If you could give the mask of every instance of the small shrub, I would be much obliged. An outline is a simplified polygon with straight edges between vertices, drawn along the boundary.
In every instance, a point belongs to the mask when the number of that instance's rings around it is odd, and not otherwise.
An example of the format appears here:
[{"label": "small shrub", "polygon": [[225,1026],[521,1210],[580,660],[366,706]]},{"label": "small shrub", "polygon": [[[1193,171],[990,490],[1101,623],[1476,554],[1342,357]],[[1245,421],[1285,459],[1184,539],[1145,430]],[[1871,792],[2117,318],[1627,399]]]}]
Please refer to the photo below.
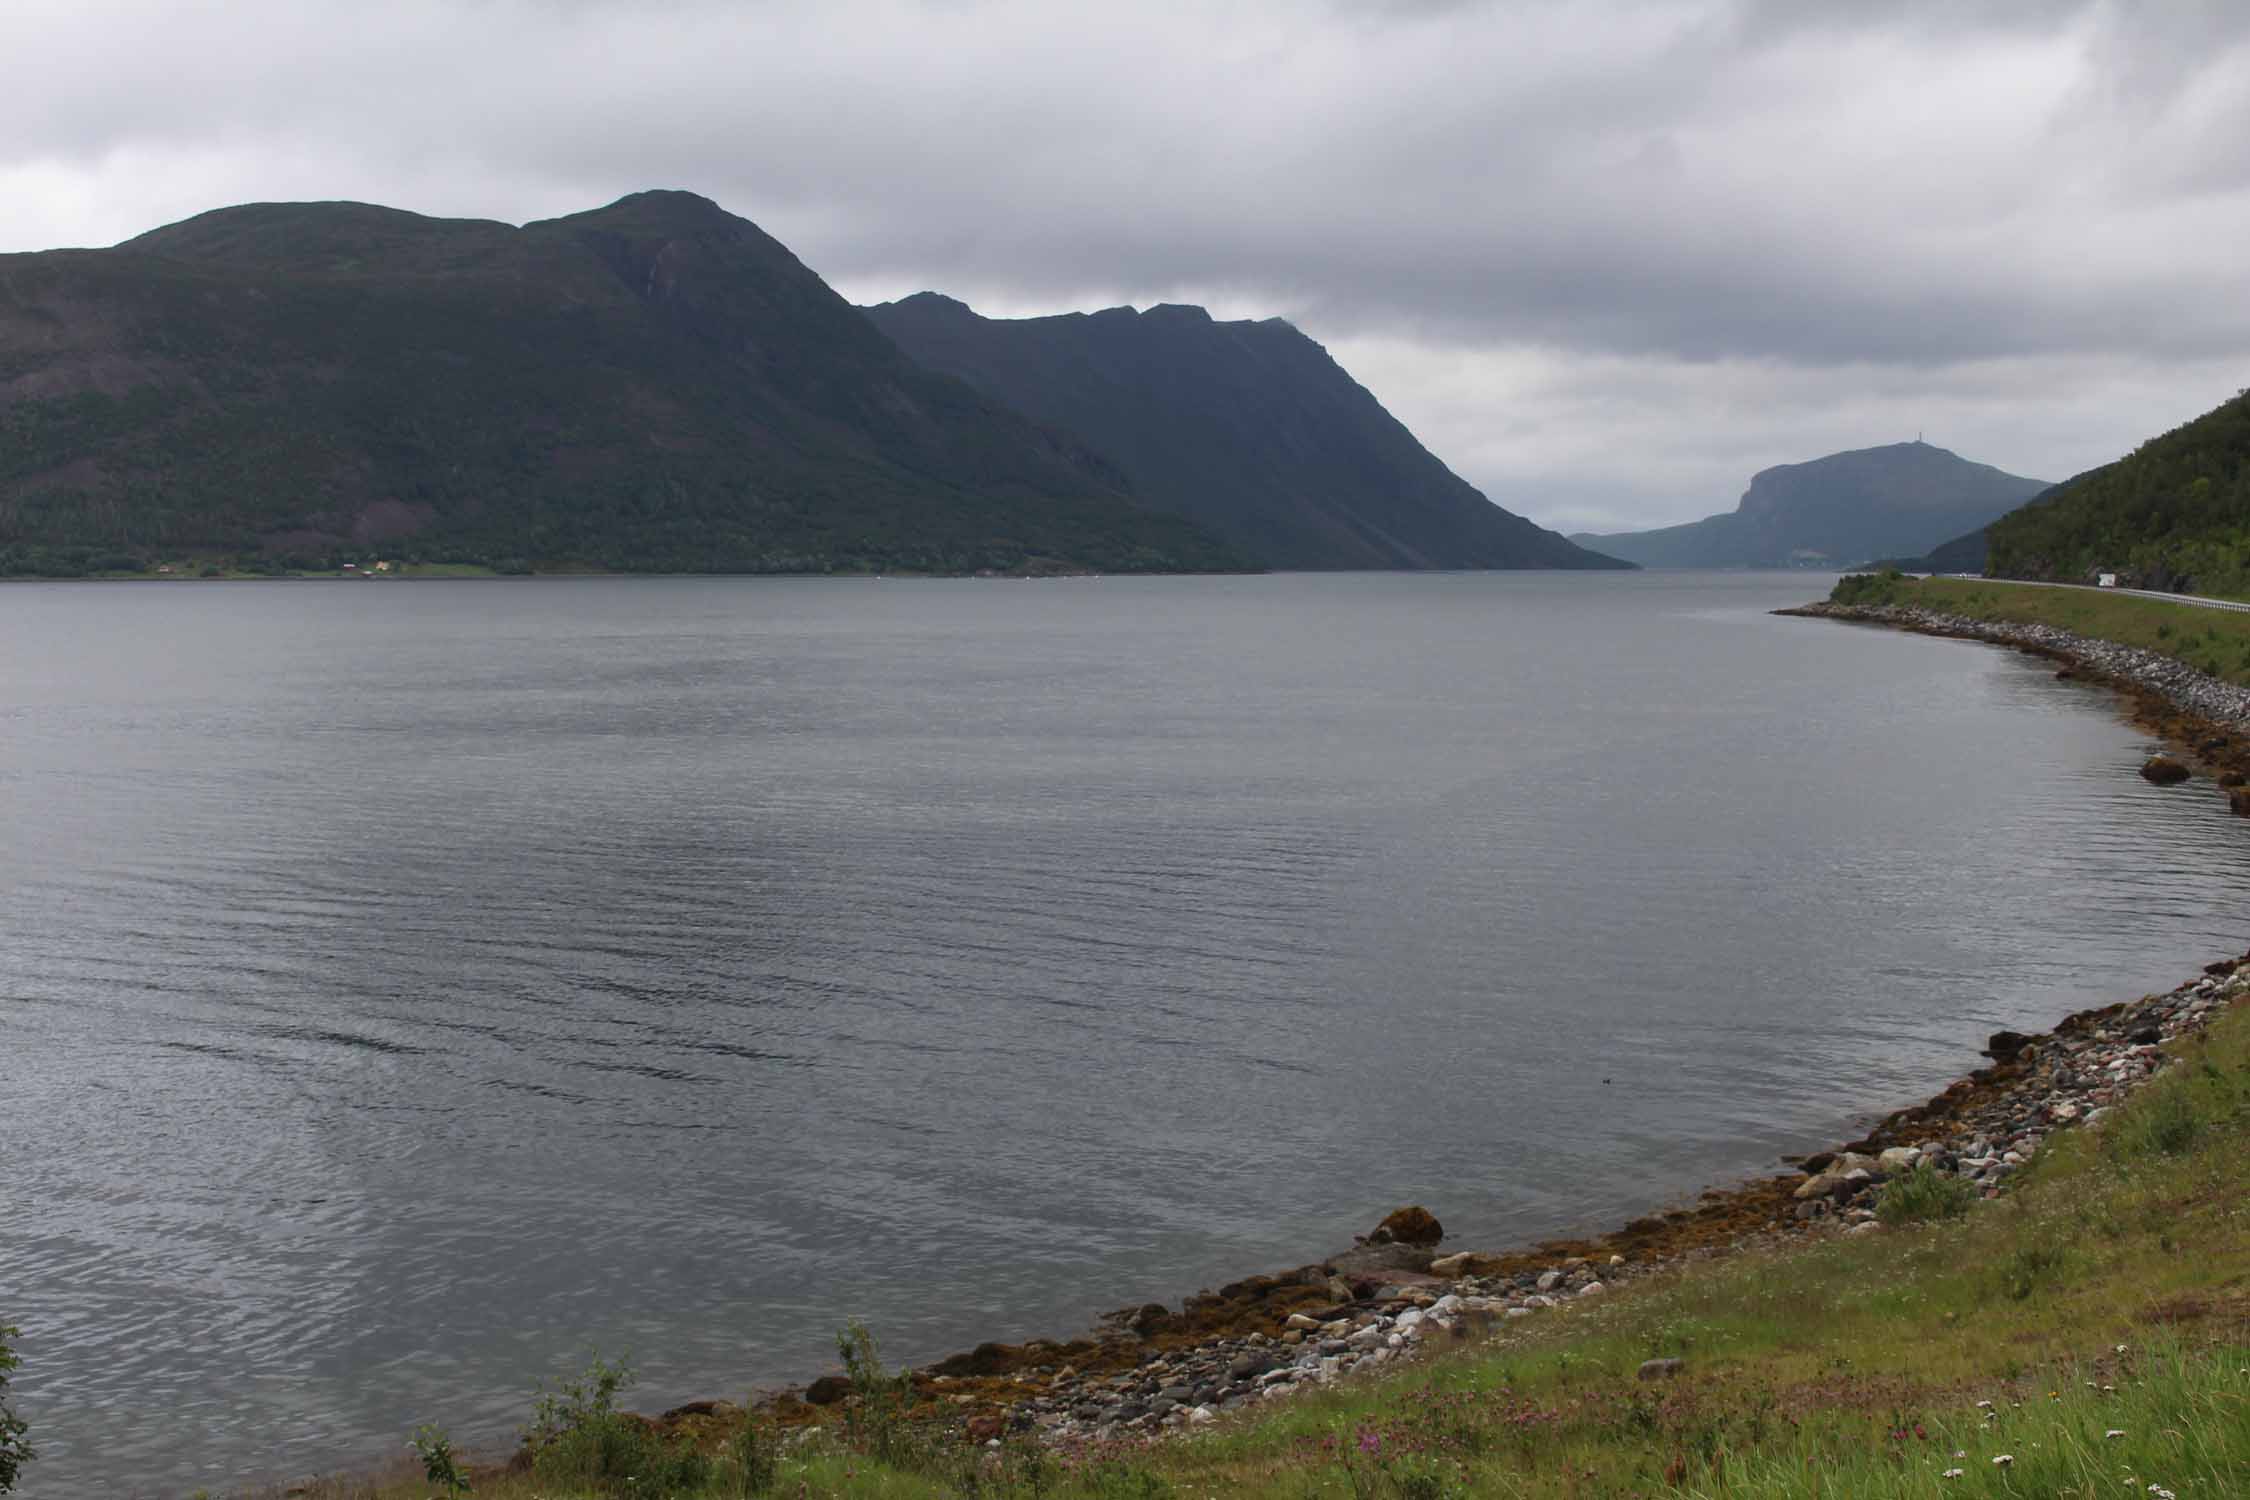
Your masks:
[{"label": "small shrub", "polygon": [[1999,1271],[2002,1287],[2011,1300],[2024,1301],[2053,1282],[2059,1280],[2068,1262],[2069,1252],[2059,1245],[2030,1244],[2019,1247],[2001,1264]]},{"label": "small shrub", "polygon": [[740,1426],[729,1441],[728,1450],[742,1494],[746,1496],[764,1495],[770,1492],[776,1480],[778,1468],[778,1437],[746,1400]]},{"label": "small shrub", "polygon": [[14,1352],[11,1342],[21,1331],[12,1325],[0,1324],[0,1493],[12,1492],[22,1467],[36,1456],[26,1438],[27,1424],[15,1414],[7,1399],[7,1389],[10,1373],[19,1368],[22,1360]]},{"label": "small shrub", "polygon": [[1168,1500],[1173,1493],[1173,1486],[1159,1474],[1137,1464],[1106,1465],[1088,1472],[1085,1483],[1086,1492],[1096,1500]]},{"label": "small shrub", "polygon": [[1881,1222],[1894,1225],[1950,1219],[1965,1214],[1978,1197],[1975,1185],[1963,1178],[1943,1173],[1925,1164],[1886,1183],[1876,1198],[1875,1211]]},{"label": "small shrub", "polygon": [[2117,1151],[2124,1156],[2178,1155],[2190,1148],[2201,1137],[2204,1123],[2188,1090],[2179,1080],[2169,1080],[2134,1103],[2110,1135]]},{"label": "small shrub", "polygon": [[910,1468],[916,1445],[905,1418],[913,1398],[911,1373],[886,1374],[880,1359],[879,1345],[868,1327],[854,1318],[836,1335],[837,1350],[854,1391],[844,1419],[848,1439],[859,1449],[879,1461]]},{"label": "small shrub", "polygon": [[615,1396],[633,1383],[633,1373],[626,1363],[611,1364],[593,1356],[584,1375],[542,1392],[524,1442],[531,1451],[533,1472],[546,1482],[589,1485],[599,1494],[623,1500],[650,1500],[703,1486],[710,1478],[711,1462],[697,1452],[670,1449],[643,1419],[615,1409]]},{"label": "small shrub", "polygon": [[467,1495],[470,1491],[470,1484],[462,1474],[448,1434],[442,1428],[426,1424],[416,1429],[411,1445],[424,1466],[425,1476],[429,1482],[443,1486],[447,1496]]}]

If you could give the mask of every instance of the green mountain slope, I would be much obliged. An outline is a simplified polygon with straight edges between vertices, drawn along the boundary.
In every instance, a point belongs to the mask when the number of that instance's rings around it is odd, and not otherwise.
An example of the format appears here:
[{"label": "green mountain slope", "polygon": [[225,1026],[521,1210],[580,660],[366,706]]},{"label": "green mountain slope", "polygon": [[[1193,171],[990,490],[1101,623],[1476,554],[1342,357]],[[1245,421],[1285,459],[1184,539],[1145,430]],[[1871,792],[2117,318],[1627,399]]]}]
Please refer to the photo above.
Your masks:
[{"label": "green mountain slope", "polygon": [[2057,486],[1989,526],[1989,571],[1993,576],[2083,582],[2104,571],[2116,571],[2127,585],[2250,596],[2250,391],[2245,391],[2205,415],[2145,443],[2129,455]]},{"label": "green mountain slope", "polygon": [[438,560],[723,571],[1088,567],[1108,570],[1234,568],[1242,561],[1193,525],[1133,502],[1122,474],[1071,438],[1037,426],[958,382],[915,365],[779,243],[701,197],[651,191],[595,211],[526,226],[438,220],[362,204],[266,204],[219,210],[105,250],[0,256],[0,570],[69,572],[101,561],[208,552],[271,559],[374,550]]},{"label": "green mountain slope", "polygon": [[1188,517],[1262,565],[1285,569],[1596,568],[1623,566],[1494,506],[1429,452],[1316,343],[1282,320],[1217,322],[1198,307],[1166,306],[1016,320],[986,319],[950,297],[924,293],[864,310],[871,321],[918,361],[959,378],[1039,422],[1079,434],[1122,467],[1142,500]]},{"label": "green mountain slope", "polygon": [[2011,475],[1925,443],[1913,442],[1839,453],[1808,462],[1773,467],[1756,474],[1735,511],[1678,526],[1637,533],[1574,536],[1572,540],[1651,567],[1838,567],[1885,556],[1915,555],[1991,521],[2045,487],[2045,482]]}]

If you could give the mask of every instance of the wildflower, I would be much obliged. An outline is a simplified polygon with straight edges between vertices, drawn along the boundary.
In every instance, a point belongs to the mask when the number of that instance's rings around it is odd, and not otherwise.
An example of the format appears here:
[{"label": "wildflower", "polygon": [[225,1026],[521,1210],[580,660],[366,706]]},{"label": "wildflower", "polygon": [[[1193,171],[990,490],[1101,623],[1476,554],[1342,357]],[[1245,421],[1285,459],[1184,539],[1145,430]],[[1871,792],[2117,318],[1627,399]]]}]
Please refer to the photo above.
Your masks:
[{"label": "wildflower", "polygon": [[2121,1343],[2115,1346],[2115,1353],[2122,1355],[2128,1353],[2128,1345]]},{"label": "wildflower", "polygon": [[2148,1488],[2150,1494],[2158,1500],[2176,1500],[2175,1493],[2169,1489],[2152,1484]]},{"label": "wildflower", "polygon": [[1989,1400],[1981,1400],[1976,1403],[1976,1407],[1987,1412],[1994,1410],[1994,1403]]},{"label": "wildflower", "polygon": [[1955,1467],[1943,1471],[1940,1477],[1949,1480],[1963,1477],[1966,1471],[1961,1468]]},{"label": "wildflower", "polygon": [[1965,1450],[1954,1450],[1951,1456],[1955,1459],[1960,1459],[1965,1458]]},{"label": "wildflower", "polygon": [[2124,1437],[2126,1434],[2124,1430],[2120,1429],[2110,1429],[2105,1431],[2105,1439],[2112,1440]]},{"label": "wildflower", "polygon": [[1991,1462],[1996,1467],[2006,1467],[2013,1465],[2014,1457],[2010,1454],[1995,1455]]}]

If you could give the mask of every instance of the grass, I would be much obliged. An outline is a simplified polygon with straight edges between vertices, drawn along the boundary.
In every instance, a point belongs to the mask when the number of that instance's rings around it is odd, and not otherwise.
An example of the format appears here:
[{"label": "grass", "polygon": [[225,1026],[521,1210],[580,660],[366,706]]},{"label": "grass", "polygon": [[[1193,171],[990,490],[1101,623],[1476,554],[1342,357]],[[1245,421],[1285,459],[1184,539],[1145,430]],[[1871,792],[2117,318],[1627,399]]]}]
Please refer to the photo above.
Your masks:
[{"label": "grass", "polygon": [[1880,574],[1850,575],[1838,583],[1831,601],[1848,604],[1885,604],[1920,607],[1982,621],[2045,625],[2170,655],[2209,675],[2237,685],[2250,686],[2250,613],[2218,610],[2090,589],[2051,588],[1947,578],[1919,579]]},{"label": "grass", "polygon": [[[542,1459],[527,1471],[476,1474],[474,1493],[498,1500],[668,1494],[1107,1500],[1239,1496],[1292,1500],[1438,1500],[1452,1496],[1747,1500],[1753,1497],[2094,1496],[2222,1497],[2250,1492],[2250,1040],[2250,1008],[2236,1007],[2102,1126],[2055,1136],[2006,1198],[1967,1209],[1951,1191],[1908,1177],[1884,1232],[1787,1252],[1739,1254],[1621,1286],[1613,1295],[1504,1325],[1506,1337],[1390,1375],[1255,1409],[1190,1437],[1049,1452],[1021,1442],[985,1449],[939,1427],[902,1425],[871,1342],[848,1330],[844,1342],[857,1396],[822,1434],[792,1444],[751,1422],[651,1487],[660,1465],[637,1447],[635,1477]],[[335,1482],[295,1492],[331,1500],[405,1500],[440,1492],[427,1479]],[[1684,1373],[1658,1384],[1636,1379],[1640,1363],[1658,1355],[1684,1359]],[[581,1384],[577,1400],[597,1424],[633,1424]],[[545,1455],[572,1426],[543,1408]]]}]

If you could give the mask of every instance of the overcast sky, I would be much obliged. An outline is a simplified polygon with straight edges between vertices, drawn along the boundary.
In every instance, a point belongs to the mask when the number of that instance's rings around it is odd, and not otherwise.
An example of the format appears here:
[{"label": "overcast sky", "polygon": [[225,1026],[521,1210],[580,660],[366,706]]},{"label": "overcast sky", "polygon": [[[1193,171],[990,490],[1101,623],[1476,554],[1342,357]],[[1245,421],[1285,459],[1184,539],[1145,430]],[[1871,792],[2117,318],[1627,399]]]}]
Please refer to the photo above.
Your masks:
[{"label": "overcast sky", "polygon": [[1451,466],[1508,508],[1565,531],[1664,524],[1730,508],[1756,468],[1916,435],[2018,473],[2057,479],[2110,458],[2250,385],[2250,11],[2242,1],[1597,0],[1533,5],[1450,0],[383,0],[0,0],[9,64],[0,102],[0,250],[103,244],[216,205],[334,197],[517,222],[587,208],[644,186],[688,187],[760,223],[855,301],[939,288],[994,316],[1192,300],[1223,316],[1284,316],[1321,341]]}]

